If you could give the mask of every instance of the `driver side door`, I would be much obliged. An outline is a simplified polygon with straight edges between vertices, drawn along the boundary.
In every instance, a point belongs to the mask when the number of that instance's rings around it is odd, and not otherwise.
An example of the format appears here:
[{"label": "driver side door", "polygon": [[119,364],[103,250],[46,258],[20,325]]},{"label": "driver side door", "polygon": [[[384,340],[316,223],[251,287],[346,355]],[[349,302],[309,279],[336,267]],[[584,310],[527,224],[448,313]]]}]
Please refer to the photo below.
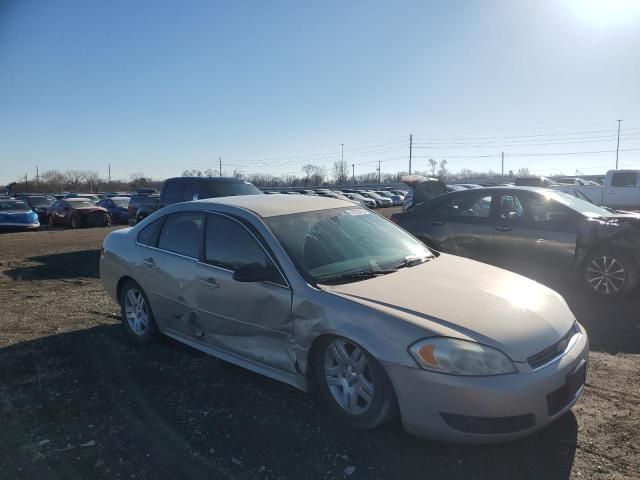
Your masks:
[{"label": "driver side door", "polygon": [[200,339],[217,349],[259,365],[289,374],[295,372],[294,356],[290,349],[293,344],[293,324],[291,316],[292,291],[282,273],[273,281],[241,282],[233,279],[236,269],[246,265],[256,263],[278,269],[277,264],[259,239],[259,234],[242,221],[226,215],[209,213],[206,220],[204,257],[197,270],[196,295],[202,321]]}]

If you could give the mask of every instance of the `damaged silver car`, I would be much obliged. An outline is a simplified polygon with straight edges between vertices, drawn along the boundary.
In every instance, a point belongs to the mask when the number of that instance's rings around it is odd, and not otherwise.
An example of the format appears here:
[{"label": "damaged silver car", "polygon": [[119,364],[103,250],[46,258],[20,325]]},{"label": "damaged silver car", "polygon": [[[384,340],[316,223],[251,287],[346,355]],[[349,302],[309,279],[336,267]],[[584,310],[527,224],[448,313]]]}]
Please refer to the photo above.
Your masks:
[{"label": "damaged silver car", "polygon": [[398,415],[408,432],[452,441],[483,442],[516,438],[543,427],[567,412],[582,394],[587,369],[588,337],[558,293],[521,276],[460,257],[432,253],[422,243],[386,219],[351,202],[315,197],[275,195],[230,197],[174,204],[153,214],[132,228],[112,232],[104,241],[100,267],[104,288],[120,303],[124,327],[134,342],[147,343],[160,332],[204,352],[307,391],[315,387],[332,412],[345,423],[356,428],[373,428]]}]

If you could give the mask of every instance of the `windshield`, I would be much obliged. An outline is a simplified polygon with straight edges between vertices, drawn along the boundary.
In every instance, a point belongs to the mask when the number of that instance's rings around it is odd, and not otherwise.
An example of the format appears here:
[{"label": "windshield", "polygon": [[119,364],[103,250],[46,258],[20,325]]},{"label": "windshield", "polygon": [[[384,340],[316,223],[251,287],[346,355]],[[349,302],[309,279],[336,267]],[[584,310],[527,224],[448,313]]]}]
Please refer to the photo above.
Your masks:
[{"label": "windshield", "polygon": [[26,211],[30,210],[28,206],[23,202],[16,200],[0,200],[0,211]]},{"label": "windshield", "polygon": [[92,207],[96,207],[95,203],[92,202],[88,200],[67,200],[67,202],[71,207],[75,208]]},{"label": "windshield", "polygon": [[117,198],[112,199],[113,202],[117,207],[126,208],[128,207],[130,199],[128,198]]},{"label": "windshield", "polygon": [[432,256],[431,252],[421,243],[390,222],[363,208],[340,208],[265,218],[265,221],[281,244],[299,268],[319,282],[338,276],[358,272],[373,272],[392,268],[400,264],[408,258],[424,258]]},{"label": "windshield", "polygon": [[546,197],[555,200],[564,205],[588,217],[602,217],[611,216],[610,212],[589,202],[565,193],[559,192],[545,193]]}]

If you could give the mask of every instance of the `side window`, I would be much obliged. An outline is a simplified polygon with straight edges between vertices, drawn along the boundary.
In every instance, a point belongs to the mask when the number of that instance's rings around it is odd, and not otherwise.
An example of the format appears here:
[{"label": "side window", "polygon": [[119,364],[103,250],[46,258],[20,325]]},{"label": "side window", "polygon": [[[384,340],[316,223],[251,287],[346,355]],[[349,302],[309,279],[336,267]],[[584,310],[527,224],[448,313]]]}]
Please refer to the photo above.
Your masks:
[{"label": "side window", "polygon": [[157,241],[157,237],[159,230],[164,218],[159,218],[148,225],[141,230],[138,234],[137,238],[137,242],[143,245],[155,247]]},{"label": "side window", "polygon": [[635,172],[619,172],[617,173],[613,173],[612,176],[611,183],[613,187],[636,187],[638,184],[638,174]]},{"label": "side window", "polygon": [[522,197],[522,202],[524,206],[524,213],[523,220],[526,225],[535,228],[558,231],[569,230],[575,227],[576,214],[572,210],[557,202],[542,195],[533,194]]},{"label": "side window", "polygon": [[524,215],[524,208],[518,196],[514,194],[506,194],[501,196],[499,204],[499,219],[503,222],[520,222]]},{"label": "side window", "polygon": [[182,187],[183,183],[176,181],[167,181],[163,187],[164,197],[165,202],[169,204],[174,203],[180,202],[182,199]]},{"label": "side window", "polygon": [[207,221],[205,251],[205,259],[208,264],[234,271],[247,264],[256,263],[266,265],[270,261],[263,248],[249,232],[239,223],[228,218],[216,215],[209,215]]},{"label": "side window", "polygon": [[168,215],[161,229],[158,240],[158,248],[179,254],[194,258],[199,258],[202,243],[203,215],[196,212],[182,212]]},{"label": "side window", "polygon": [[434,217],[454,222],[486,223],[489,219],[492,199],[491,195],[470,195],[460,195],[443,202],[436,206],[432,212]]},{"label": "side window", "polygon": [[182,196],[182,201],[189,201],[206,198],[205,192],[203,188],[202,182],[197,180],[190,180],[185,184]]}]

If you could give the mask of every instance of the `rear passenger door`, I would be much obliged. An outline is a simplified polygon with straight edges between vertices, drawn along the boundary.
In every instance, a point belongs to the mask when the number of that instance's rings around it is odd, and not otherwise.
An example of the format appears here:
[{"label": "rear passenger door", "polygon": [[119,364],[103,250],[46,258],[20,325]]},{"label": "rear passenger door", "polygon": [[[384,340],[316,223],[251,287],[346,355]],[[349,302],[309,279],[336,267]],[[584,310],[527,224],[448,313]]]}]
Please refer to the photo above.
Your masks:
[{"label": "rear passenger door", "polygon": [[198,268],[197,281],[197,299],[203,322],[201,335],[205,341],[215,348],[250,361],[289,373],[295,372],[290,347],[293,334],[291,316],[292,291],[281,273],[279,280],[259,282],[239,282],[233,279],[233,274],[239,267],[253,263],[276,265],[250,226],[237,219],[219,214],[207,214],[204,259]]},{"label": "rear passenger door", "polygon": [[448,196],[432,206],[430,210],[421,221],[423,224],[426,235],[445,252],[482,261],[490,261],[493,244],[493,228],[490,217],[492,200],[492,193],[485,191],[479,192],[465,192]]},{"label": "rear passenger door", "polygon": [[204,222],[204,215],[199,212],[178,212],[167,215],[150,224],[139,233],[137,242],[141,252],[135,276],[147,294],[155,317],[161,329],[169,333],[190,336],[198,323],[197,294],[197,268],[202,249]]},{"label": "rear passenger door", "polygon": [[606,192],[605,205],[620,208],[631,207],[636,208],[640,206],[640,174],[637,172],[611,172],[610,184],[606,188]]}]

